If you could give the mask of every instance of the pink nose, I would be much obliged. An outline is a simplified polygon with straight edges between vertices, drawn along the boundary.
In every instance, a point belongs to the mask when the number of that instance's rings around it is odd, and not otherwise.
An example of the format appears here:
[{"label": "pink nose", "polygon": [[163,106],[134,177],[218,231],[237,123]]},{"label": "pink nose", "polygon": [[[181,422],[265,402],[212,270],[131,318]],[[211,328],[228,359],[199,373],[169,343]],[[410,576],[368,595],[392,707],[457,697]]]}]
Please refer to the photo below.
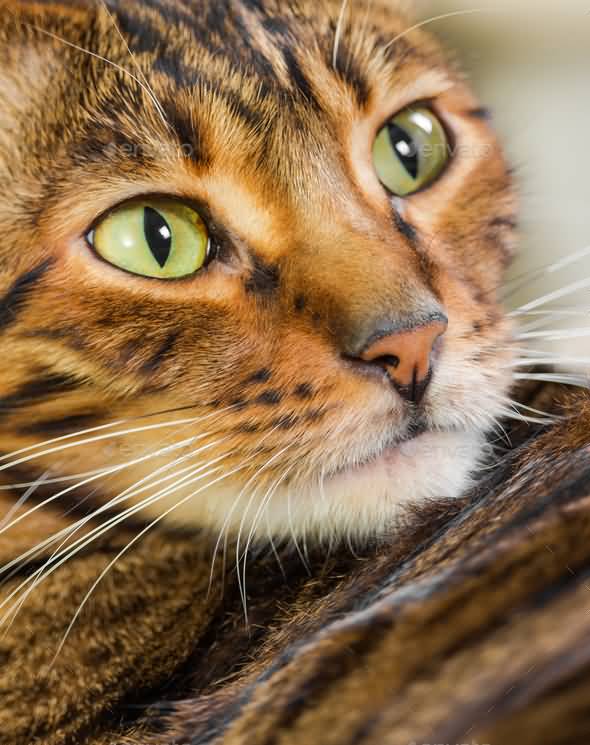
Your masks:
[{"label": "pink nose", "polygon": [[378,339],[362,352],[360,357],[363,361],[379,365],[386,370],[394,385],[403,398],[417,404],[423,397],[431,378],[432,354],[436,342],[445,332],[448,325],[447,321],[438,320],[428,324],[393,333]]}]

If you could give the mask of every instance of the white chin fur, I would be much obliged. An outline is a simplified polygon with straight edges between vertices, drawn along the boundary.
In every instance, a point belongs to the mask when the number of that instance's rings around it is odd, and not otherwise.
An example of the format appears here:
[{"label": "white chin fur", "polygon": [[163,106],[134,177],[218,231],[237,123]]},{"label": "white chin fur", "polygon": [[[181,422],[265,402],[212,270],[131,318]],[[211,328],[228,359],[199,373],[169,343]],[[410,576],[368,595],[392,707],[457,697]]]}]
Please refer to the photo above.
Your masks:
[{"label": "white chin fur", "polygon": [[429,499],[455,498],[464,493],[471,483],[471,475],[481,461],[485,451],[484,436],[473,432],[425,433],[361,467],[326,478],[321,487],[318,480],[306,484],[296,483],[276,490],[268,500],[265,509],[261,507],[262,501],[269,494],[244,492],[237,502],[241,486],[214,486],[191,499],[170,514],[171,521],[183,525],[208,526],[218,531],[223,528],[232,533],[240,532],[244,541],[254,536],[264,540],[269,538],[312,537],[322,540],[343,536],[360,539],[378,535],[392,526],[406,504],[417,504]]}]

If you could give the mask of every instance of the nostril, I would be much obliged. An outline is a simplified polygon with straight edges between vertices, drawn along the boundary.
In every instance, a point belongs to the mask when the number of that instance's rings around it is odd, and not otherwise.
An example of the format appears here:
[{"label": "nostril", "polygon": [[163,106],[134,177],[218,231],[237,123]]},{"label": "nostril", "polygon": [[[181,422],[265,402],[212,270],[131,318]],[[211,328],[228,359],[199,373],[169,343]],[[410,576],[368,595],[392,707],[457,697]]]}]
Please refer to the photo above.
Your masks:
[{"label": "nostril", "polygon": [[391,368],[396,370],[399,366],[401,361],[400,358],[394,355],[383,355],[373,360],[372,359],[372,363],[382,367],[387,370]]},{"label": "nostril", "polygon": [[438,355],[441,337],[445,334],[448,324],[447,318],[440,313],[427,322],[421,321],[414,324],[403,324],[385,334],[381,331],[356,355],[357,359],[372,367],[386,372],[391,382],[402,398],[417,405],[421,401],[432,379],[432,367]]}]

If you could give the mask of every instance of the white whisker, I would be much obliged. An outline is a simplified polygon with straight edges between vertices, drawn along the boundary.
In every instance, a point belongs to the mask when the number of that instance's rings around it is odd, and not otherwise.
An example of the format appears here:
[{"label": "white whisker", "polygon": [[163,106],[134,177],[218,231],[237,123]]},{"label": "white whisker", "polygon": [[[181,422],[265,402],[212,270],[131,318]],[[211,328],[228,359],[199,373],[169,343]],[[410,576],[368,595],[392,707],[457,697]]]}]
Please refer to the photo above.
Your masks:
[{"label": "white whisker", "polygon": [[113,559],[105,568],[82,600],[59,645],[51,665],[55,663],[75,623],[90,597],[98,585],[119,559],[148,532],[176,509],[206,489],[238,472],[244,466],[239,466],[215,479],[173,505],[157,518],[151,522],[134,537]]},{"label": "white whisker", "polygon": [[[241,585],[239,569],[240,561],[239,553],[241,534],[251,505],[257,491],[258,487],[256,486],[250,497],[246,506],[242,513],[242,518],[239,525],[236,546],[236,566],[238,579],[238,583],[244,609],[244,615],[247,624],[247,605],[245,596]],[[249,486],[254,483],[255,479],[261,474],[287,450],[291,445],[291,443],[277,452],[261,466],[257,470],[246,483],[239,495],[232,508],[232,513],[237,505],[240,498]]]},{"label": "white whisker", "polygon": [[289,530],[291,535],[291,539],[298,555],[307,573],[311,576],[311,570],[299,545],[294,528],[292,516],[291,497],[291,492],[289,491],[287,495],[287,513]]},{"label": "white whisker", "polygon": [[[69,540],[82,528],[89,522],[94,521],[103,513],[111,510],[120,503],[138,495],[145,491],[177,477],[186,472],[192,470],[191,475],[195,473],[193,464],[185,467],[154,481],[154,479],[158,474],[175,467],[187,460],[192,459],[203,452],[224,442],[229,438],[223,438],[206,445],[169,463],[162,466],[136,482],[116,496],[89,514],[40,543],[6,564],[0,567],[0,576],[16,565],[20,564],[24,561],[39,553],[50,545],[59,541],[61,537],[65,536],[65,540]],[[57,550],[66,542],[64,540]],[[211,461],[206,465],[212,465]],[[48,561],[53,560],[51,556]]]},{"label": "white whisker", "polygon": [[48,483],[47,476],[50,472],[50,470],[46,470],[35,482],[28,484],[28,488],[24,494],[16,501],[0,521],[0,534],[3,528],[10,523],[13,517],[18,511],[28,500],[37,489],[43,484]]},{"label": "white whisker", "polygon": [[[7,620],[13,613],[18,611],[26,599],[39,583],[49,576],[61,566],[91,543],[108,531],[128,518],[142,511],[148,506],[164,498],[180,488],[197,482],[219,470],[219,465],[212,469],[210,467],[219,462],[231,454],[226,453],[200,466],[171,485],[164,489],[117,514],[58,553],[54,553],[45,564],[24,581],[16,588],[0,604],[1,609],[33,580],[33,584],[18,602],[18,606],[15,612],[13,605],[0,620],[1,627]],[[102,507],[100,511],[107,509],[112,505],[108,504]],[[203,469],[211,469],[205,473],[202,473]]]},{"label": "white whisker", "polygon": [[[203,422],[237,408],[240,404],[235,404],[211,413],[195,417],[174,420],[170,420],[166,422],[130,428],[81,440],[41,451],[0,466],[0,472],[14,468],[26,462],[67,450],[110,439],[121,438],[133,434],[179,426],[185,424],[189,425]],[[11,455],[0,458],[0,462],[7,457],[13,457],[20,453],[17,451]],[[70,436],[66,435],[63,439],[70,438]]]},{"label": "white whisker", "polygon": [[566,318],[574,316],[583,316],[590,315],[590,308],[580,308],[572,307],[570,308],[549,309],[526,311],[516,311],[506,314],[510,317],[528,317],[532,316],[547,317],[547,316],[562,317]]},{"label": "white whisker", "polygon": [[0,531],[0,535],[40,509],[68,494],[76,490],[105,476],[122,471],[129,467],[187,446],[202,438],[210,435],[212,433],[204,433],[204,434],[189,438],[173,445],[169,445],[162,449],[148,454],[128,462],[122,466],[117,466],[105,469],[105,471],[87,478],[59,492],[36,505],[4,527]]},{"label": "white whisker", "polygon": [[[210,575],[209,587],[208,592],[210,592],[213,579],[214,565],[221,541],[223,540],[234,512],[244,493],[249,486],[260,471],[260,468],[253,476],[249,478],[239,492],[225,518],[219,532],[218,537],[213,550]],[[271,435],[277,430],[279,425],[276,425],[257,442],[258,447]],[[245,462],[251,461],[255,456],[253,453]]]},{"label": "white whisker", "polygon": [[[528,285],[537,278],[550,274],[555,273],[589,256],[590,256],[590,247],[586,247],[580,250],[561,258],[556,261],[527,273],[514,278],[508,282],[506,286],[509,291],[504,297],[505,301],[523,287]],[[515,311],[509,315],[519,315],[519,311]]]},{"label": "white whisker", "polygon": [[111,21],[113,27],[125,46],[126,49],[133,62],[138,73],[145,86],[145,89],[149,94],[160,115],[168,129],[172,132],[172,128],[168,121],[163,107],[156,95],[153,88],[150,84],[139,63],[135,55],[131,50],[127,41],[121,31],[113,15],[104,1],[102,0],[101,3],[103,9],[106,13]]},{"label": "white whisker", "polygon": [[543,417],[549,418],[554,421],[561,420],[563,417],[559,415],[546,412],[540,410],[511,399],[506,400],[514,407],[520,408],[526,411],[539,415]]},{"label": "white whisker", "polygon": [[589,326],[584,328],[554,330],[548,330],[527,332],[520,334],[515,337],[519,341],[531,339],[542,339],[550,341],[555,341],[572,338],[586,338],[590,336],[590,330]]},{"label": "white whisker", "polygon": [[[7,454],[0,455],[0,462],[14,458],[37,449],[75,438],[76,437],[129,424],[133,421],[138,421],[166,415],[197,408],[200,404],[186,405],[188,406],[177,407],[173,409],[161,410],[137,416],[116,420],[100,425],[80,430],[46,440],[17,450]],[[230,411],[236,407],[236,405],[232,405],[218,410],[210,414],[195,418],[195,422]],[[169,423],[171,427],[178,421],[183,420],[173,420]],[[136,431],[142,431],[141,427]]]},{"label": "white whisker", "polygon": [[[242,584],[244,597],[247,597],[246,586],[246,573],[248,552],[262,513],[268,506],[281,483],[285,480],[291,470],[294,468],[295,464],[290,464],[283,472],[271,485],[264,496],[252,521],[252,524],[247,538],[245,547],[242,555],[243,561]],[[239,573],[240,561],[240,557],[238,557],[237,566]],[[247,614],[247,607],[245,611]]]},{"label": "white whisker", "polygon": [[589,377],[555,373],[517,373],[513,376],[515,380],[528,380],[553,383],[562,383],[562,384],[588,388],[590,384]]},{"label": "white whisker", "polygon": [[579,357],[581,358],[561,356],[547,356],[545,357],[531,357],[523,359],[518,359],[513,361],[508,364],[503,365],[504,368],[531,366],[544,366],[548,365],[553,366],[557,363],[564,365],[590,365],[590,357]]},{"label": "white whisker", "polygon": [[169,131],[171,128],[164,111],[151,89],[142,82],[138,77],[122,66],[103,56],[67,40],[52,32],[30,23],[22,21],[16,17],[15,19],[24,25],[65,45],[101,61],[117,70],[135,81],[146,94],[154,106],[164,124]]},{"label": "white whisker", "polygon": [[516,309],[515,313],[521,313],[535,309],[543,306],[579,291],[586,289],[590,286],[590,277],[571,283],[564,287],[549,293],[535,300],[529,302]]},{"label": "white whisker", "polygon": [[466,16],[481,13],[495,13],[502,12],[497,8],[475,8],[473,9],[468,9],[453,11],[434,16],[415,24],[394,37],[384,48],[385,51],[402,38],[414,31],[436,22],[460,16]]}]

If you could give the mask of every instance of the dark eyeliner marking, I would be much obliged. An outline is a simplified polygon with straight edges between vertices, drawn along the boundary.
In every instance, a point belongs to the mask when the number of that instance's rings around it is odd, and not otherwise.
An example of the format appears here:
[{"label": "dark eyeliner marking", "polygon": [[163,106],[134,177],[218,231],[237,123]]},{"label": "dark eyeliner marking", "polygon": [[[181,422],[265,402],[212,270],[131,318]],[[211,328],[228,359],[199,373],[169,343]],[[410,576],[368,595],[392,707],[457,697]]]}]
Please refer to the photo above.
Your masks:
[{"label": "dark eyeliner marking", "polygon": [[397,211],[393,212],[395,225],[398,230],[412,245],[416,245],[418,241],[418,231],[413,225],[403,219]]},{"label": "dark eyeliner marking", "polygon": [[17,321],[19,311],[23,310],[26,306],[30,296],[38,282],[42,279],[54,262],[53,259],[47,259],[32,269],[24,273],[16,279],[12,285],[0,300],[0,329],[8,327]]}]

